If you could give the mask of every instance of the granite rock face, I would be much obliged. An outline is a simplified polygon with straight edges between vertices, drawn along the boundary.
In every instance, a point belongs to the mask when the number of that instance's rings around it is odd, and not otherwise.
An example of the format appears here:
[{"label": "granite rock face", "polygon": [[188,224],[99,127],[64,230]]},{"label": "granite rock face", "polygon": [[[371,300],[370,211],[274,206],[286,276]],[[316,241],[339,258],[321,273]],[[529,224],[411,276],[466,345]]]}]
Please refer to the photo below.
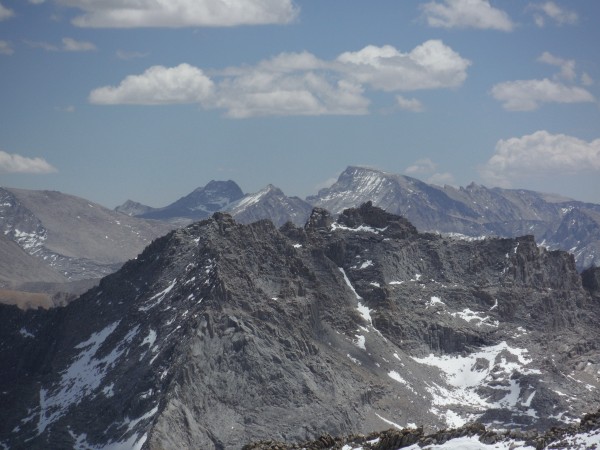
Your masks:
[{"label": "granite rock face", "polygon": [[304,228],[289,223],[278,229],[268,220],[242,226],[224,212],[157,239],[140,255],[66,307],[44,312],[0,308],[0,444],[12,448],[101,448],[112,446],[157,449],[180,448],[228,449],[263,440],[298,442],[317,439],[322,435],[341,436],[416,425],[425,432],[475,421],[491,429],[510,428],[547,430],[600,408],[599,298],[595,271],[582,281],[571,254],[538,247],[532,236],[510,239],[465,240],[418,232],[409,221],[368,204],[342,212],[336,222],[324,209],[315,209]]}]

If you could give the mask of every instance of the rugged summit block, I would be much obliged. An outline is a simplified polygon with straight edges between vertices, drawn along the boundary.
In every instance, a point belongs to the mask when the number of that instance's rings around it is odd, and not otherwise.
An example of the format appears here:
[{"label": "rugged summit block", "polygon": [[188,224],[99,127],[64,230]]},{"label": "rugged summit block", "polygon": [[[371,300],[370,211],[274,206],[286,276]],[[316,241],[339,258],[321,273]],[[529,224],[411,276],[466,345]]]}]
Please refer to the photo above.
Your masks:
[{"label": "rugged summit block", "polygon": [[107,446],[156,449],[177,448],[230,449],[258,440],[307,441],[324,434],[347,435],[415,424],[430,427],[458,426],[474,419],[491,427],[550,428],[599,408],[599,298],[581,281],[571,254],[537,247],[532,237],[467,241],[419,233],[408,221],[367,204],[342,213],[335,223],[324,209],[315,209],[304,229],[287,224],[279,230],[267,220],[243,226],[223,212],[154,241],[143,253],[67,307],[42,313],[0,306],[0,445],[16,448],[102,448]]}]

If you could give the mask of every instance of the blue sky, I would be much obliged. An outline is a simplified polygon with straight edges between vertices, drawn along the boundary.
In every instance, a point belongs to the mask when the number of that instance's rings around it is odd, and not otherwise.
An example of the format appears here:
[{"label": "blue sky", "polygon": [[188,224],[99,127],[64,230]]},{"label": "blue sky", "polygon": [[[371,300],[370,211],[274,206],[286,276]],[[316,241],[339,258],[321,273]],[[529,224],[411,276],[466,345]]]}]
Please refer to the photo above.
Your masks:
[{"label": "blue sky", "polygon": [[331,183],[347,165],[365,165],[439,184],[465,185],[473,181],[484,185],[533,189],[600,203],[600,3],[596,0],[561,1],[413,0],[356,1],[228,0],[0,0],[0,186],[60,190],[113,207],[130,198],[152,206],[163,206],[214,179],[233,179],[248,193],[273,183],[289,194],[304,197]]}]

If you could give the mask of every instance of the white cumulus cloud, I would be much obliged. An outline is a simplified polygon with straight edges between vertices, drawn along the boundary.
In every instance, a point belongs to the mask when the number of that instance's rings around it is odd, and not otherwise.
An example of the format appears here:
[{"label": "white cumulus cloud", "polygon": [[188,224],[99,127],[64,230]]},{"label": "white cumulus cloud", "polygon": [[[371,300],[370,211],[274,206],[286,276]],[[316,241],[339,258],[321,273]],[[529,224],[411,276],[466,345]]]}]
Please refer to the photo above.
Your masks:
[{"label": "white cumulus cloud", "polygon": [[42,158],[37,157],[33,158],[26,157],[16,154],[10,154],[1,150],[0,151],[0,172],[5,173],[25,173],[40,174],[56,172],[56,168],[55,168]]},{"label": "white cumulus cloud", "polygon": [[480,175],[488,183],[503,187],[510,187],[512,182],[535,176],[571,175],[587,171],[600,171],[600,139],[587,142],[578,138],[562,134],[552,134],[545,130],[541,130],[529,135],[497,141],[494,154],[485,165],[480,168]]},{"label": "white cumulus cloud", "polygon": [[592,86],[594,83],[594,81],[592,77],[588,74],[584,72],[581,76],[581,83],[585,86]]},{"label": "white cumulus cloud", "polygon": [[241,67],[229,68],[223,71],[223,77],[218,86],[216,100],[213,106],[224,109],[229,117],[240,118],[253,116],[276,115],[316,115],[335,114],[339,115],[358,114],[366,114],[368,110],[369,100],[363,96],[364,89],[360,84],[340,78],[330,71],[331,64],[320,59],[308,52],[299,53],[283,53],[268,60],[262,61],[253,67]]},{"label": "white cumulus cloud", "polygon": [[[539,79],[509,81],[496,84],[491,88],[491,93],[494,98],[502,103],[505,109],[515,111],[531,111],[537,109],[544,103],[576,103],[595,102],[595,96],[583,87],[576,85],[577,77],[576,65],[575,61],[562,58],[545,51],[538,57],[536,61],[557,67],[561,70],[554,75],[552,80],[547,78]],[[582,86],[589,86],[594,81],[586,73],[580,77]]]},{"label": "white cumulus cloud", "polygon": [[542,103],[571,103],[594,102],[595,98],[591,93],[582,87],[568,85],[545,78],[540,80],[520,80],[504,82],[497,84],[492,88],[491,92],[494,98],[502,103],[505,109],[513,111],[531,111],[539,108]]},{"label": "white cumulus cloud", "polygon": [[413,164],[406,168],[404,172],[411,175],[416,174],[428,174],[434,172],[438,166],[429,158],[423,158],[414,162]]},{"label": "white cumulus cloud", "polygon": [[90,103],[107,105],[122,104],[134,104],[151,105],[201,102],[211,95],[214,87],[213,82],[199,69],[188,64],[182,64],[172,68],[161,66],[152,66],[140,75],[131,75],[127,77],[117,86],[108,86],[97,88],[90,93],[89,97]]},{"label": "white cumulus cloud", "polygon": [[455,185],[455,178],[450,172],[436,172],[438,165],[431,160],[431,158],[423,158],[416,161],[405,169],[404,172],[409,175],[422,177],[427,176],[425,180],[427,183],[442,186],[447,184],[451,185]]},{"label": "white cumulus cloud", "polygon": [[0,55],[12,55],[14,52],[14,50],[9,42],[2,40],[0,40]]},{"label": "white cumulus cloud", "polygon": [[421,101],[417,99],[413,98],[406,98],[402,96],[398,95],[396,99],[398,106],[402,109],[414,112],[420,112],[424,111],[424,107]]},{"label": "white cumulus cloud", "polygon": [[454,176],[448,172],[441,173],[435,173],[427,178],[426,181],[427,183],[437,185],[439,186],[450,185],[454,186],[456,183]]},{"label": "white cumulus cloud", "polygon": [[559,67],[560,71],[557,77],[562,78],[566,80],[572,81],[576,78],[575,61],[573,60],[566,60],[562,58],[555,56],[550,53],[546,51],[538,58],[538,61],[541,62]]},{"label": "white cumulus cloud", "polygon": [[14,16],[14,11],[4,6],[0,3],[0,21],[5,20]]},{"label": "white cumulus cloud", "polygon": [[298,9],[291,0],[131,0],[111,1],[101,0],[60,0],[61,4],[82,10],[83,14],[73,20],[74,25],[82,27],[113,28],[160,27],[189,27],[204,26],[208,27],[271,24],[284,24],[293,21],[298,13]]},{"label": "white cumulus cloud", "polygon": [[255,116],[278,115],[334,115],[364,114],[368,112],[369,100],[363,96],[363,90],[361,86],[340,79],[337,83],[331,83],[323,76],[311,72],[296,74],[277,74],[261,72],[247,74],[226,80],[219,85],[218,96],[214,106],[225,109],[228,117],[241,118]]},{"label": "white cumulus cloud", "polygon": [[[368,90],[399,91],[458,87],[466,77],[466,69],[470,63],[440,41],[428,41],[408,53],[402,53],[390,46],[379,47],[368,46],[357,52],[344,53],[334,60],[323,60],[308,52],[283,53],[254,65],[231,67],[219,71],[213,70],[210,78],[200,69],[187,64],[171,68],[159,66],[152,67],[142,74],[127,76],[118,86],[104,86],[92,91],[89,98],[93,104],[142,104],[199,103],[205,108],[224,110],[226,116],[236,118],[272,115],[356,115],[369,113]],[[419,100],[396,96],[396,103],[399,107],[415,111],[424,109]]]},{"label": "white cumulus cloud", "polygon": [[540,27],[545,27],[547,19],[550,19],[558,25],[573,25],[577,23],[579,18],[576,12],[562,8],[552,1],[547,1],[543,3],[530,5],[530,9],[534,10],[534,22]]},{"label": "white cumulus cloud", "polygon": [[507,13],[492,6],[488,0],[445,0],[442,2],[431,1],[422,6],[424,12],[428,23],[431,27],[454,28],[465,28],[492,29],[504,31],[512,31],[514,26],[510,18]]},{"label": "white cumulus cloud", "polygon": [[62,39],[62,45],[56,45],[51,43],[40,41],[25,41],[26,44],[33,48],[39,48],[47,51],[56,52],[83,52],[92,51],[96,50],[96,46],[93,43],[84,41],[78,41],[72,38],[66,37]]},{"label": "white cumulus cloud", "polygon": [[386,91],[410,91],[422,89],[433,89],[457,87],[463,83],[467,76],[466,70],[471,64],[469,60],[463,58],[451,48],[439,40],[429,40],[418,46],[408,53],[404,53],[389,45],[381,47],[370,45],[356,52],[345,52],[338,56],[337,61],[340,65],[339,70],[345,72],[347,77],[353,78],[374,88]]},{"label": "white cumulus cloud", "polygon": [[149,53],[148,53],[133,51],[127,51],[119,49],[116,53],[117,58],[124,60],[129,60],[148,57]]}]

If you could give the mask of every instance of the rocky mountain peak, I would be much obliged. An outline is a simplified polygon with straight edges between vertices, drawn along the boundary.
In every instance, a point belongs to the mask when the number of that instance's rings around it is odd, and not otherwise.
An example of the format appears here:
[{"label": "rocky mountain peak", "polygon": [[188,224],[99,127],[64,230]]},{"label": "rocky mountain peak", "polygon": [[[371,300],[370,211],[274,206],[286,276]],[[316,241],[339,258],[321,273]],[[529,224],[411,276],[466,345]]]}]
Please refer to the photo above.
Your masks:
[{"label": "rocky mountain peak", "polygon": [[[189,202],[206,203],[219,203],[223,207],[232,202],[242,197],[243,193],[240,187],[233,180],[222,181],[216,180],[212,180],[203,187],[199,187],[197,188],[185,197]],[[195,205],[191,205],[192,208]]]},{"label": "rocky mountain peak", "polygon": [[330,230],[331,226],[334,221],[330,213],[326,210],[322,208],[313,208],[313,209],[307,222],[305,225],[305,229],[316,230]]},{"label": "rocky mountain peak", "polygon": [[600,305],[582,285],[570,255],[538,248],[530,236],[518,239],[463,240],[418,232],[404,220],[367,203],[342,213],[336,223],[324,209],[314,209],[305,229],[288,224],[279,230],[266,219],[246,226],[222,212],[155,240],[145,251],[78,299],[61,309],[23,313],[0,305],[0,446],[15,448],[172,448],[233,449],[257,440],[304,441],[326,434],[368,433],[393,426],[456,427],[473,420],[490,427],[551,428],[600,407],[600,354],[597,349]]},{"label": "rocky mountain peak", "polygon": [[299,226],[304,224],[310,212],[311,208],[309,204],[297,197],[288,197],[276,186],[270,184],[261,190],[252,194],[248,194],[235,203],[230,206],[228,210],[235,219],[243,223],[250,223],[257,220],[266,219],[270,219],[278,227],[289,221]]},{"label": "rocky mountain peak", "polygon": [[222,211],[227,209],[229,205],[243,197],[243,193],[240,187],[232,180],[224,181],[219,181],[211,180],[207,185],[197,188],[192,192],[167,206],[160,208],[155,208],[147,212],[140,215],[140,217],[156,219],[169,221],[175,223],[188,223],[195,220],[200,220],[208,217],[216,211]]},{"label": "rocky mountain peak", "polygon": [[386,234],[391,234],[398,238],[403,238],[417,234],[417,229],[408,221],[402,217],[388,213],[382,209],[374,206],[372,201],[364,202],[359,208],[352,208],[344,210],[338,217],[337,222],[342,225],[352,228],[356,228],[362,226],[371,227],[377,229],[385,230]]},{"label": "rocky mountain peak", "polygon": [[149,206],[127,199],[123,204],[116,207],[115,210],[116,211],[129,216],[136,216],[141,215],[150,211],[154,209]]}]

